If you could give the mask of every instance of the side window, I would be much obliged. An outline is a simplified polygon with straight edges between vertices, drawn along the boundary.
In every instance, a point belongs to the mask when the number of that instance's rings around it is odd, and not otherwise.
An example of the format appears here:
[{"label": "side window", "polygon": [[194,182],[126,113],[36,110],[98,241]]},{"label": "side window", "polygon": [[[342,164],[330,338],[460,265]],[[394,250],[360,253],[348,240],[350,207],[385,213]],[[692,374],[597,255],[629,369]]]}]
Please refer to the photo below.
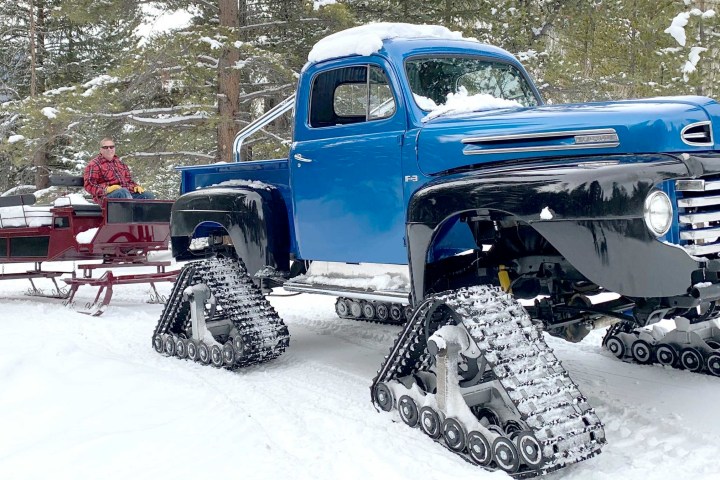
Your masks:
[{"label": "side window", "polygon": [[310,118],[310,126],[317,128],[363,122],[391,117],[396,109],[395,101],[386,75],[380,67],[364,65],[331,70],[321,73],[314,79],[311,91]]}]

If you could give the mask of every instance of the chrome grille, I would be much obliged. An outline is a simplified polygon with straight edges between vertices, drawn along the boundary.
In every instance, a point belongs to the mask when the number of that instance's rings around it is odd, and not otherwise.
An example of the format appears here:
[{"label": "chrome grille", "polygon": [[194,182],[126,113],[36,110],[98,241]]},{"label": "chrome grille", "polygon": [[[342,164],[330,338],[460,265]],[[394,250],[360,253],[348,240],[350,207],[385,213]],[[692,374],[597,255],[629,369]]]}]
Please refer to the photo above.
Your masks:
[{"label": "chrome grille", "polygon": [[681,133],[681,138],[686,144],[694,146],[713,146],[713,142],[711,122],[707,121],[705,122],[701,122],[689,125],[684,128]]},{"label": "chrome grille", "polygon": [[680,245],[691,255],[712,258],[716,258],[720,252],[720,195],[717,188],[720,184],[720,178],[706,178],[694,180],[679,180],[675,182],[675,189],[677,194],[678,228]]}]

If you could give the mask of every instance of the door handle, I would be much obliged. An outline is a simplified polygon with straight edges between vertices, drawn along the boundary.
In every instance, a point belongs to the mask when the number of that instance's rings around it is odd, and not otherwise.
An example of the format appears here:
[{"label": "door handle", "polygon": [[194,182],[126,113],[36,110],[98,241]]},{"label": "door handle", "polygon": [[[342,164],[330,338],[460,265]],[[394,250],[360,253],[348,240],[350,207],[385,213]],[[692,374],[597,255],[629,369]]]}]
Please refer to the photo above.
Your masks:
[{"label": "door handle", "polygon": [[301,154],[297,153],[295,153],[293,158],[298,161],[308,163],[312,162],[313,160],[309,158],[303,157]]}]

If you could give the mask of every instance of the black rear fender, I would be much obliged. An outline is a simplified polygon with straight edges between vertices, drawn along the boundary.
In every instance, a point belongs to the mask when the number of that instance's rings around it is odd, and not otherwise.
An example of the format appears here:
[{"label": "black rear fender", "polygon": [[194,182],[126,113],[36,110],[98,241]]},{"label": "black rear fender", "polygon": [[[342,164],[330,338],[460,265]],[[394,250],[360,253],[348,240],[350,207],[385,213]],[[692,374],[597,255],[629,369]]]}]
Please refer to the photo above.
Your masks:
[{"label": "black rear fender", "polygon": [[173,254],[178,260],[191,259],[208,253],[208,251],[191,251],[189,247],[192,239],[210,236],[228,236],[236,253],[245,263],[251,276],[265,266],[271,266],[281,271],[289,271],[289,233],[287,208],[279,191],[271,187],[255,187],[250,185],[239,187],[221,187],[209,188],[188,193],[180,197],[173,206],[171,218],[171,231]]}]

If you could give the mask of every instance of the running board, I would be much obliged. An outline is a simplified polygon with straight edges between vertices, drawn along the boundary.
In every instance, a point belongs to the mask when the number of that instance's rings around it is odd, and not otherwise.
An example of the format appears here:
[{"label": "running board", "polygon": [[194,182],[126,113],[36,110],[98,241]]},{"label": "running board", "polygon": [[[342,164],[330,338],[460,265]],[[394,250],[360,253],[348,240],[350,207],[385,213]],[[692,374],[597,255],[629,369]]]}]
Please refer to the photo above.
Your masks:
[{"label": "running board", "polygon": [[368,290],[359,288],[347,287],[342,287],[335,285],[312,284],[289,281],[284,283],[283,288],[288,291],[292,292],[309,293],[328,295],[339,297],[345,297],[363,300],[396,303],[406,305],[410,304],[410,293],[406,291]]}]

